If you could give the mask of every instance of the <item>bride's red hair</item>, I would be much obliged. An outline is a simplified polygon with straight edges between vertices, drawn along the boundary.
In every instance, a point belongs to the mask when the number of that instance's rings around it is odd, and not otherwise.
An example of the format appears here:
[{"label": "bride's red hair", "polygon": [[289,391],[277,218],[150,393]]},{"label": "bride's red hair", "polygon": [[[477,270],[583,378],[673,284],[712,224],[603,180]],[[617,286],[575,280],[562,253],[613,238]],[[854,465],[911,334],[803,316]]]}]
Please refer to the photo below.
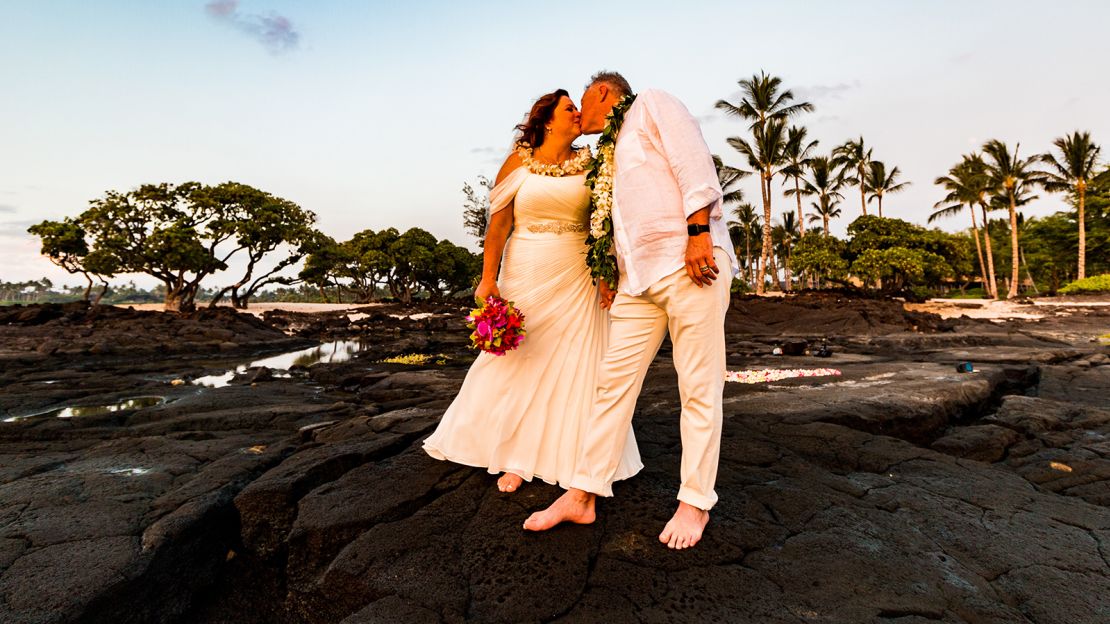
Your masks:
[{"label": "bride's red hair", "polygon": [[552,118],[556,107],[563,96],[570,97],[565,89],[558,89],[540,97],[533,105],[525,121],[515,128],[521,134],[515,142],[516,146],[527,146],[534,149],[542,145],[546,134],[546,125]]}]

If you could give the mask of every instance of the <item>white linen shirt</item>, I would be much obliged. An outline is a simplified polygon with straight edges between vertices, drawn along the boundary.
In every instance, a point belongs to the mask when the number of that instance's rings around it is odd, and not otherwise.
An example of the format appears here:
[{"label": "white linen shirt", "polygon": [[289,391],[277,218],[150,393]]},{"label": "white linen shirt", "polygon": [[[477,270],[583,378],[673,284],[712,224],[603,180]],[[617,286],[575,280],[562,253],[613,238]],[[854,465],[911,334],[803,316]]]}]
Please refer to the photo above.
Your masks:
[{"label": "white linen shirt", "polygon": [[618,291],[633,296],[640,295],[654,283],[684,267],[688,239],[686,218],[699,210],[711,205],[709,225],[712,244],[727,251],[732,267],[720,267],[720,279],[730,279],[739,273],[739,267],[721,207],[722,192],[712,157],[696,120],[677,98],[661,90],[646,90],[640,93],[627,111],[616,142],[612,217],[615,249],[620,276]]}]

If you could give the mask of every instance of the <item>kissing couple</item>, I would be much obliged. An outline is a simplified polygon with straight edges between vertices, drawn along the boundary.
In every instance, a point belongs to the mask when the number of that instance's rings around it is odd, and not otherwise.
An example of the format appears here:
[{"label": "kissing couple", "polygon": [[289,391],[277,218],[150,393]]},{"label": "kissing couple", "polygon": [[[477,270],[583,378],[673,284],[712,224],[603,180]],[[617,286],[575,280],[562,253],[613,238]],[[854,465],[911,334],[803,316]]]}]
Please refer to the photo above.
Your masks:
[{"label": "kissing couple", "polygon": [[[725,367],[724,320],[730,298],[730,282],[739,270],[721,208],[722,192],[712,158],[696,120],[676,97],[657,89],[635,93],[620,73],[603,71],[591,77],[578,108],[564,89],[541,96],[533,105],[492,188],[481,280],[474,293],[481,300],[493,294],[512,301],[525,313],[528,335],[520,348],[502,358],[482,352],[470,368],[461,389],[423,448],[432,457],[499,472],[498,490],[509,493],[536,477],[567,491],[549,507],[524,521],[525,530],[544,531],[564,522],[586,524],[594,522],[596,496],[612,496],[612,482],[632,477],[643,467],[631,425],[638,395],[665,335],[670,334],[681,399],[680,425],[682,452],[678,508],[658,538],[673,550],[692,547],[699,541],[718,496],[714,491],[719,459]],[[597,156],[572,144],[579,136],[600,133]]]}]

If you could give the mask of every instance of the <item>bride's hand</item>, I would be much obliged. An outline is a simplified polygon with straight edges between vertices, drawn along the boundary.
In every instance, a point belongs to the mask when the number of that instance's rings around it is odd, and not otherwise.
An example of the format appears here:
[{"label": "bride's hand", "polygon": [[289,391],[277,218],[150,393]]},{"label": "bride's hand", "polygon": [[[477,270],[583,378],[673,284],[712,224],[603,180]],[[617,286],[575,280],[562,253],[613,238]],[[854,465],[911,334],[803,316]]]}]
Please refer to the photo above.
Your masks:
[{"label": "bride's hand", "polygon": [[611,306],[616,294],[616,290],[610,287],[608,283],[605,279],[599,279],[600,297],[600,306],[604,309],[609,309]]},{"label": "bride's hand", "polygon": [[478,299],[485,301],[490,295],[500,297],[501,295],[495,280],[491,280],[483,279],[475,289],[474,296]]}]

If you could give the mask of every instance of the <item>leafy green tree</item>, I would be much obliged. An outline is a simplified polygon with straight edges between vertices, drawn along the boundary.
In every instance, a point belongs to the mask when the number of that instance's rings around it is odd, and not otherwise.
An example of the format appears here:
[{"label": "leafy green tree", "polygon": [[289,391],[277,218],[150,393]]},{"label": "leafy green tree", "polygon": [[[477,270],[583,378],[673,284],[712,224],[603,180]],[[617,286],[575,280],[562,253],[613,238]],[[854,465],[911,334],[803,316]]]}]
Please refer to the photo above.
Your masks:
[{"label": "leafy green tree", "polygon": [[845,183],[858,186],[860,191],[861,209],[863,216],[867,216],[867,173],[872,157],[872,149],[867,147],[862,136],[857,140],[850,140],[835,148],[832,153],[833,165],[841,170],[841,176]]},{"label": "leafy green tree", "polygon": [[888,171],[882,161],[873,160],[868,164],[865,185],[869,192],[868,204],[871,200],[878,200],[878,216],[883,217],[882,204],[884,195],[903,191],[911,182],[899,182],[898,179],[901,173],[898,167],[894,167]]},{"label": "leafy green tree", "polygon": [[489,194],[493,187],[493,180],[483,176],[477,176],[477,188],[468,183],[464,183],[462,191],[464,195],[464,227],[465,231],[476,238],[481,246],[483,245],[490,207]]},{"label": "leafy green tree", "polygon": [[97,265],[95,256],[92,269],[87,261],[90,252],[84,229],[74,220],[67,218],[60,222],[54,221],[44,221],[29,228],[28,232],[40,238],[42,242],[41,253],[53,263],[71,274],[80,274],[86,279],[88,284],[84,291],[83,300],[88,301],[94,284],[94,276],[103,286],[93,302],[94,306],[99,303],[108,290],[107,278],[113,277],[113,267],[109,265]]},{"label": "leafy green tree", "polygon": [[404,303],[410,303],[415,289],[422,277],[436,271],[435,260],[435,248],[438,242],[433,235],[420,228],[411,228],[397,238],[389,247],[389,252],[393,260],[393,269],[388,284],[392,295]]},{"label": "leafy green tree", "polygon": [[1020,198],[1026,201],[1036,198],[1028,193],[1029,188],[1043,180],[1043,174],[1034,170],[1033,165],[1040,160],[1036,157],[1023,159],[1019,158],[1020,143],[1011,154],[1007,145],[997,140],[990,140],[982,148],[987,158],[987,167],[988,175],[996,196],[1007,204],[1010,218],[1011,254],[1011,276],[1007,299],[1017,296],[1020,284],[1019,277],[1020,254],[1017,208]]},{"label": "leafy green tree", "polygon": [[807,233],[799,241],[793,251],[792,262],[795,269],[806,273],[817,278],[819,287],[821,280],[830,280],[845,285],[850,262],[846,259],[847,251],[847,246],[845,242],[831,235]]},{"label": "leafy green tree", "polygon": [[1089,184],[1095,173],[1101,148],[1091,140],[1090,132],[1076,132],[1057,139],[1052,143],[1058,150],[1058,156],[1051,153],[1044,154],[1039,157],[1041,162],[1047,165],[1049,169],[1043,179],[1044,188],[1050,192],[1064,192],[1071,193],[1076,201],[1078,213],[1078,279],[1084,279],[1086,275],[1086,196]]},{"label": "leafy green tree", "polygon": [[846,258],[851,264],[851,273],[875,286],[882,292],[890,294],[899,292],[917,297],[924,296],[924,288],[942,288],[945,280],[951,278],[957,279],[973,271],[970,253],[970,241],[936,230],[927,230],[921,226],[898,219],[867,216],[856,219],[847,229],[850,237]]},{"label": "leafy green tree", "polygon": [[321,234],[315,242],[314,248],[307,256],[298,276],[301,281],[318,289],[319,294],[325,303],[330,303],[326,289],[331,286],[336,289],[336,301],[342,304],[342,295],[340,281],[341,267],[345,267],[350,261],[347,248],[337,243],[334,239]]},{"label": "leafy green tree", "polygon": [[[244,274],[235,282],[217,291],[210,301],[209,307],[215,307],[229,292],[234,308],[245,309],[251,297],[261,288],[270,284],[291,282],[280,273],[302,260],[317,240],[314,228],[315,216],[312,212],[301,209],[297,204],[243,184],[228,182],[216,186],[198,188],[191,196],[192,203],[218,213],[218,230],[232,232],[232,250],[224,256],[224,262],[238,251],[246,252],[247,264]],[[256,278],[255,272],[260,262],[280,248],[286,249],[284,256]]]},{"label": "leafy green tree", "polygon": [[441,298],[451,298],[474,287],[474,279],[481,274],[482,257],[454,244],[447,240],[440,240],[435,246],[432,266],[435,270],[422,274],[431,277],[424,282],[434,297]]},{"label": "leafy green tree", "polygon": [[[263,256],[285,242],[297,243],[297,238],[307,234],[313,217],[290,202],[276,198],[248,186],[231,182],[210,188],[193,181],[182,184],[147,184],[127,192],[108,191],[103,197],[92,200],[88,209],[74,221],[84,229],[91,244],[85,263],[86,269],[103,274],[138,273],[150,275],[161,281],[165,290],[164,308],[174,311],[192,311],[202,289],[201,282],[213,273],[227,269],[229,258],[245,250],[249,253],[247,280]],[[244,305],[247,298],[275,274],[271,272],[264,275],[242,293],[238,291],[246,282],[232,288],[233,295]],[[280,270],[296,262],[298,258],[277,263]],[[297,228],[288,224],[298,222]]]}]

